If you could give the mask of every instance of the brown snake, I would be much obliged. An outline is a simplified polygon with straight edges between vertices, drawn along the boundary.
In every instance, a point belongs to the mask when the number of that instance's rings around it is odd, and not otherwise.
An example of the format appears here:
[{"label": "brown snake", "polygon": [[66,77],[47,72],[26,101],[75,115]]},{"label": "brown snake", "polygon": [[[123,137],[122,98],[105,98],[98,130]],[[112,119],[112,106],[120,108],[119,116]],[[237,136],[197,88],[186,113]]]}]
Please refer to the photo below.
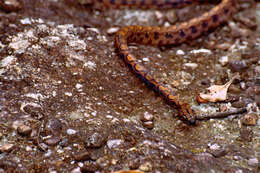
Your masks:
[{"label": "brown snake", "polygon": [[[115,35],[115,45],[118,51],[119,55],[146,84],[165,98],[170,105],[174,105],[177,107],[179,116],[180,116],[190,124],[194,124],[196,120],[196,117],[189,104],[181,100],[172,90],[168,88],[148,73],[148,71],[137,60],[134,55],[131,54],[128,47],[128,43],[134,42],[147,45],[158,45],[156,46],[178,44],[197,38],[204,33],[202,32],[207,32],[209,29],[214,28],[227,21],[234,11],[237,4],[236,0],[221,0],[219,4],[207,12],[198,17],[192,19],[186,22],[181,23],[177,25],[166,27],[138,26],[126,26],[121,28]],[[98,1],[92,0],[92,4],[102,4],[106,7],[118,7],[125,6],[147,8],[178,8],[196,2],[208,2],[211,0],[96,0]]]}]

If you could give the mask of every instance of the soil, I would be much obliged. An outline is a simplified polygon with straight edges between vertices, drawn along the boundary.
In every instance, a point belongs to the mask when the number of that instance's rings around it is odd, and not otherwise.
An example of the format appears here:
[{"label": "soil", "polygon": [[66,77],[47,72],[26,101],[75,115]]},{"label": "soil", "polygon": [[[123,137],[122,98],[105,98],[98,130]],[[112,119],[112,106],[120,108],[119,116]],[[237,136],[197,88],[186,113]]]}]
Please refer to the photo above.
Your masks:
[{"label": "soil", "polygon": [[[178,94],[184,100],[190,103],[198,115],[242,109],[246,109],[245,113],[234,114],[225,118],[197,121],[196,125],[185,124],[177,115],[177,111],[169,105],[156,93],[146,86],[127,66],[118,56],[114,48],[113,34],[120,26],[141,25],[163,26],[182,22],[197,16],[213,7],[213,4],[194,5],[179,9],[160,10],[154,9],[145,10],[135,9],[108,9],[89,6],[84,0],[44,0],[3,0],[0,4],[0,172],[71,172],[75,173],[86,172],[111,172],[121,170],[139,170],[145,172],[191,172],[195,173],[220,172],[231,173],[258,172],[260,168],[260,118],[260,2],[251,0],[240,0],[238,12],[225,24],[205,34],[198,39],[177,46],[157,47],[130,44],[131,51],[150,72]],[[216,103],[197,104],[195,96],[213,85],[222,85],[229,81],[235,74],[239,76],[231,85],[228,91],[228,100]]]}]

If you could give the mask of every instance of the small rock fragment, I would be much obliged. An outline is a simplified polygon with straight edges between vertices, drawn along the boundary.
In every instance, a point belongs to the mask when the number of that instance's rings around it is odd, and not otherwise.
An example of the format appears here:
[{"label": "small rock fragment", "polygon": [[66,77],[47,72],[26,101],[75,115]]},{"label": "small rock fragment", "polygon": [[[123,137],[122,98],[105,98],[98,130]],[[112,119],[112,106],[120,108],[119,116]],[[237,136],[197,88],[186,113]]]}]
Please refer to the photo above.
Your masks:
[{"label": "small rock fragment", "polygon": [[245,61],[241,61],[235,60],[234,61],[230,61],[229,64],[229,66],[233,72],[241,72],[248,68],[248,66],[246,62]]},{"label": "small rock fragment", "polygon": [[179,49],[179,50],[176,51],[176,55],[185,55],[185,52],[184,51]]},{"label": "small rock fragment", "polygon": [[118,32],[120,28],[116,27],[112,27],[108,29],[107,32],[109,34],[113,34],[117,32],[117,30]]},{"label": "small rock fragment", "polygon": [[35,118],[40,119],[44,116],[43,115],[41,107],[38,107],[38,105],[31,104],[27,104],[29,105],[25,105],[23,108],[21,105],[21,110],[22,110],[27,113],[31,115],[33,117],[37,117]]},{"label": "small rock fragment", "polygon": [[0,147],[0,153],[7,152],[9,152],[13,150],[15,146],[16,145],[12,144],[6,143],[8,144],[5,144],[1,146]]},{"label": "small rock fragment", "polygon": [[96,148],[102,147],[105,143],[107,139],[107,135],[103,133],[102,133],[95,132],[91,134],[86,138],[85,143],[85,147]]},{"label": "small rock fragment", "polygon": [[77,133],[77,131],[73,129],[67,129],[67,134],[69,135],[73,135]]},{"label": "small rock fragment", "polygon": [[74,168],[71,172],[72,173],[81,173],[80,167],[76,167],[78,168]]},{"label": "small rock fragment", "polygon": [[228,24],[231,29],[231,34],[235,37],[245,37],[249,35],[250,33],[251,32],[247,29],[242,28],[237,25],[237,24],[233,22],[229,22]]},{"label": "small rock fragment", "polygon": [[148,128],[146,129],[151,129],[155,126],[154,125],[153,121],[147,121],[142,123],[144,127]]},{"label": "small rock fragment", "polygon": [[41,150],[43,151],[47,151],[48,147],[49,146],[44,143],[41,143],[38,145]]},{"label": "small rock fragment", "polygon": [[253,133],[252,129],[250,129],[246,127],[242,127],[240,130],[240,133],[239,140],[244,141],[251,142],[253,138]]},{"label": "small rock fragment", "polygon": [[227,154],[227,150],[223,147],[219,146],[221,145],[215,144],[210,145],[212,144],[209,145],[210,152],[213,156],[217,158],[220,157],[225,156]]},{"label": "small rock fragment", "polygon": [[249,125],[253,126],[256,125],[258,119],[258,115],[254,113],[251,113],[247,114],[243,117],[242,117],[241,121],[243,125]]},{"label": "small rock fragment", "polygon": [[87,172],[92,173],[97,172],[99,171],[96,171],[101,169],[99,165],[95,162],[84,162],[84,166],[81,168],[81,172]]},{"label": "small rock fragment", "polygon": [[62,125],[59,119],[55,118],[52,118],[48,120],[45,125],[45,129],[48,135],[49,134],[56,134],[60,133],[60,132],[62,129]]},{"label": "small rock fragment", "polygon": [[193,70],[197,68],[198,66],[198,64],[196,63],[185,63],[184,66],[191,68]]},{"label": "small rock fragment", "polygon": [[232,103],[232,106],[236,108],[242,108],[246,106],[245,102],[244,102],[241,100],[237,101],[236,101]]},{"label": "small rock fragment", "polygon": [[59,145],[62,147],[67,147],[69,145],[69,141],[68,138],[64,138],[60,141]]},{"label": "small rock fragment", "polygon": [[106,167],[111,164],[109,159],[105,156],[103,157],[101,157],[96,160],[97,165],[98,165],[102,168]]},{"label": "small rock fragment", "polygon": [[224,56],[220,57],[219,61],[222,66],[223,66],[227,65],[229,60],[228,56]]},{"label": "small rock fragment", "polygon": [[219,44],[214,47],[218,48],[216,49],[227,50],[232,46],[232,44],[225,42],[226,43]]},{"label": "small rock fragment", "polygon": [[143,126],[149,129],[152,129],[154,127],[153,118],[154,118],[153,115],[147,112],[145,112],[140,118],[140,119],[142,122]]},{"label": "small rock fragment", "polygon": [[139,170],[146,172],[148,172],[152,170],[152,164],[150,162],[146,162],[144,163],[139,166]]},{"label": "small rock fragment", "polygon": [[123,143],[123,140],[119,139],[112,139],[114,140],[109,140],[107,141],[107,145],[109,149],[117,148],[119,146]]},{"label": "small rock fragment", "polygon": [[248,161],[248,165],[250,166],[257,167],[259,163],[258,159],[256,158],[250,158]]},{"label": "small rock fragment", "polygon": [[32,128],[30,126],[24,125],[20,125],[22,126],[18,126],[17,130],[19,134],[24,135],[25,136],[30,135],[31,131],[32,133]]},{"label": "small rock fragment", "polygon": [[83,151],[85,152],[81,152],[74,154],[74,159],[77,161],[85,161],[90,159],[90,153],[87,151]]},{"label": "small rock fragment", "polygon": [[132,160],[130,160],[129,164],[129,168],[132,169],[137,169],[140,165],[140,159],[136,158]]},{"label": "small rock fragment", "polygon": [[170,10],[168,11],[167,11],[165,16],[167,19],[171,24],[175,23],[178,19],[177,14],[176,16],[176,11],[174,10]]},{"label": "small rock fragment", "polygon": [[224,148],[220,148],[222,149],[216,150],[211,152],[212,155],[217,158],[225,156],[227,154],[227,150]]},{"label": "small rock fragment", "polygon": [[147,112],[143,112],[145,113],[140,117],[141,121],[152,121],[154,117],[153,116],[153,115]]},{"label": "small rock fragment", "polygon": [[54,146],[58,144],[60,141],[60,137],[53,137],[49,138],[44,141],[45,143],[46,144],[50,146]]},{"label": "small rock fragment", "polygon": [[11,12],[16,11],[22,8],[21,2],[20,2],[17,0],[1,0],[0,3],[0,8],[7,12]]}]

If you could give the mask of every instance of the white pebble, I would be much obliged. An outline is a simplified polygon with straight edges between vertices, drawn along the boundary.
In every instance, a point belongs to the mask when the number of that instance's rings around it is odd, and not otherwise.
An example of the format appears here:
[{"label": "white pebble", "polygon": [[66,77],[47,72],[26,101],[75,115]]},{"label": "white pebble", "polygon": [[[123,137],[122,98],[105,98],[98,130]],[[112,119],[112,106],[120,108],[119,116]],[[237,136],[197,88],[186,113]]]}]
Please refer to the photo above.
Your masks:
[{"label": "white pebble", "polygon": [[179,55],[185,55],[185,52],[182,50],[177,50],[176,54]]},{"label": "white pebble", "polygon": [[107,32],[108,34],[112,34],[116,33],[119,29],[119,27],[112,27],[108,29]]},{"label": "white pebble", "polygon": [[248,165],[251,166],[257,166],[258,164],[259,163],[257,158],[252,158],[248,160]]},{"label": "white pebble", "polygon": [[195,69],[199,66],[198,65],[197,63],[185,63],[184,66],[189,67],[194,70]]},{"label": "white pebble", "polygon": [[76,130],[72,129],[67,129],[67,133],[68,135],[72,135],[76,134]]},{"label": "white pebble", "polygon": [[227,65],[228,61],[228,56],[224,56],[220,57],[219,61],[222,66],[223,66]]},{"label": "white pebble", "polygon": [[190,53],[194,53],[195,54],[200,53],[204,53],[211,54],[212,53],[211,50],[207,49],[197,49],[199,50],[194,50],[190,51]]},{"label": "white pebble", "polygon": [[109,140],[107,141],[107,145],[109,149],[115,148],[122,144],[123,142],[123,140],[119,139],[115,139],[113,140]]}]

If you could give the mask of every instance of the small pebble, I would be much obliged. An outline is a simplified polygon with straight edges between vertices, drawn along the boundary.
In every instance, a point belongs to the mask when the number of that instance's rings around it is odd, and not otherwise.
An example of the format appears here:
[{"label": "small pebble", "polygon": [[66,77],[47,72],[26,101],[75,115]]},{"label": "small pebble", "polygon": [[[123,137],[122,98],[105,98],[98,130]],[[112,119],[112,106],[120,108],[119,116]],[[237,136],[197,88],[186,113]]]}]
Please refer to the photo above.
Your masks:
[{"label": "small pebble", "polygon": [[241,100],[237,101],[236,101],[232,103],[232,106],[236,108],[242,108],[246,106],[245,102],[244,102]]},{"label": "small pebble", "polygon": [[197,68],[198,66],[198,64],[196,63],[185,63],[184,66],[191,68],[193,70]]},{"label": "small pebble", "polygon": [[147,129],[151,129],[155,126],[154,125],[153,121],[146,121],[142,123],[144,127],[146,127]]},{"label": "small pebble", "polygon": [[210,144],[209,146],[208,144],[210,151],[210,152],[213,156],[217,158],[220,157],[225,156],[227,154],[227,150],[223,147],[222,147],[218,144]]},{"label": "small pebble", "polygon": [[26,136],[31,134],[32,130],[33,129],[29,126],[25,125],[20,125],[22,126],[18,126],[17,130],[19,134]]},{"label": "small pebble", "polygon": [[97,148],[102,147],[105,143],[107,139],[107,135],[102,133],[95,132],[91,134],[85,139],[85,147],[90,148]]},{"label": "small pebble", "polygon": [[249,35],[250,33],[251,32],[247,29],[242,28],[237,25],[237,24],[233,22],[229,22],[228,24],[231,29],[231,34],[235,37],[245,37]]},{"label": "small pebble", "polygon": [[254,69],[255,73],[260,74],[260,66],[256,66]]},{"label": "small pebble", "polygon": [[119,139],[112,139],[114,140],[109,140],[107,141],[107,145],[109,149],[117,148],[119,146],[123,143],[123,140]]},{"label": "small pebble", "polygon": [[150,162],[146,162],[144,163],[139,166],[139,170],[146,172],[148,172],[152,170],[152,164]]},{"label": "small pebble", "polygon": [[223,50],[227,50],[233,45],[229,43],[224,43],[216,45],[216,48],[219,49]]},{"label": "small pebble", "polygon": [[101,157],[97,159],[96,162],[98,166],[99,164],[99,166],[104,168],[105,167],[109,166],[110,164],[110,160],[106,157]]},{"label": "small pebble", "polygon": [[77,131],[73,129],[67,129],[67,134],[69,135],[73,135],[77,133]]},{"label": "small pebble", "polygon": [[62,147],[67,147],[69,145],[69,141],[68,138],[64,138],[60,141],[59,145]]},{"label": "small pebble", "polygon": [[40,143],[39,146],[40,149],[44,151],[47,151],[48,147],[49,146],[44,143]]},{"label": "small pebble", "polygon": [[1,146],[0,147],[0,151],[1,153],[5,152],[9,152],[13,150],[15,146],[14,144],[7,144],[9,143],[5,144]]},{"label": "small pebble", "polygon": [[240,156],[235,155],[234,157],[233,155],[233,159],[236,161],[238,161],[242,159],[242,157]]},{"label": "small pebble", "polygon": [[0,3],[0,8],[7,12],[11,12],[16,11],[22,8],[22,7],[21,3],[17,0],[1,0]]},{"label": "small pebble", "polygon": [[243,117],[242,117],[241,121],[243,125],[252,125],[252,126],[256,125],[258,119],[258,115],[254,113],[251,113],[247,114]]},{"label": "small pebble", "polygon": [[55,134],[59,133],[62,129],[62,125],[59,119],[55,118],[52,118],[48,120],[45,125],[45,130],[46,130],[48,134]]},{"label": "small pebble", "polygon": [[80,167],[76,167],[78,168],[74,168],[71,172],[72,173],[82,173],[80,169]]},{"label": "small pebble", "polygon": [[219,148],[221,149],[215,150],[210,152],[213,156],[217,158],[225,156],[227,154],[227,150],[224,148]]},{"label": "small pebble", "polygon": [[113,34],[117,32],[120,28],[118,27],[112,27],[107,30],[107,34]]},{"label": "small pebble", "polygon": [[[247,16],[239,15],[239,17],[237,18],[239,21],[240,22],[247,26],[249,28],[253,30],[257,28],[257,23],[251,18],[249,17],[251,16]],[[255,17],[256,16],[252,17],[255,18]]]},{"label": "small pebble", "polygon": [[245,61],[239,61],[233,60],[235,61],[230,61],[229,64],[229,66],[233,72],[241,72],[248,68],[248,66]]},{"label": "small pebble", "polygon": [[222,112],[228,111],[228,107],[225,105],[220,105],[220,109],[219,107],[221,113]]},{"label": "small pebble", "polygon": [[27,145],[25,149],[27,152],[31,152],[33,150],[32,147],[28,146]]},{"label": "small pebble", "polygon": [[144,112],[144,113],[140,118],[141,121],[152,121],[154,117],[153,116],[153,115],[147,112]]},{"label": "small pebble", "polygon": [[222,66],[223,66],[227,65],[229,60],[228,56],[224,56],[220,57],[219,61]]},{"label": "small pebble", "polygon": [[257,158],[250,158],[248,161],[248,165],[250,166],[254,166],[254,167],[258,166],[259,162]]},{"label": "small pebble", "polygon": [[240,130],[240,133],[239,140],[244,141],[251,142],[253,138],[253,133],[252,129],[246,127],[242,127]]},{"label": "small pebble", "polygon": [[74,159],[77,161],[85,161],[90,159],[90,155],[89,151],[83,151],[85,152],[81,152],[74,154]]},{"label": "small pebble", "polygon": [[176,11],[174,10],[171,10],[167,11],[165,16],[167,19],[171,24],[175,23],[178,19],[176,13]]},{"label": "small pebble", "polygon": [[216,144],[210,144],[208,145],[210,150],[218,150],[222,147],[220,145],[215,143]]},{"label": "small pebble", "polygon": [[177,50],[176,54],[179,55],[185,55],[185,52],[184,51],[179,49],[180,50]]},{"label": "small pebble", "polygon": [[240,94],[241,93],[241,89],[237,86],[232,84],[233,85],[230,85],[229,89],[229,93],[236,94]]},{"label": "small pebble", "polygon": [[129,164],[128,164],[130,169],[137,169],[140,165],[140,159],[136,158],[132,160],[130,160]]},{"label": "small pebble", "polygon": [[27,104],[29,105],[27,105],[22,108],[21,109],[25,112],[29,114],[33,117],[37,117],[35,118],[40,119],[44,116],[43,115],[41,107],[39,107],[35,105]]},{"label": "small pebble", "polygon": [[61,140],[60,137],[52,137],[50,138],[49,138],[44,141],[45,143],[46,144],[50,146],[54,146],[58,144],[60,141]]}]

